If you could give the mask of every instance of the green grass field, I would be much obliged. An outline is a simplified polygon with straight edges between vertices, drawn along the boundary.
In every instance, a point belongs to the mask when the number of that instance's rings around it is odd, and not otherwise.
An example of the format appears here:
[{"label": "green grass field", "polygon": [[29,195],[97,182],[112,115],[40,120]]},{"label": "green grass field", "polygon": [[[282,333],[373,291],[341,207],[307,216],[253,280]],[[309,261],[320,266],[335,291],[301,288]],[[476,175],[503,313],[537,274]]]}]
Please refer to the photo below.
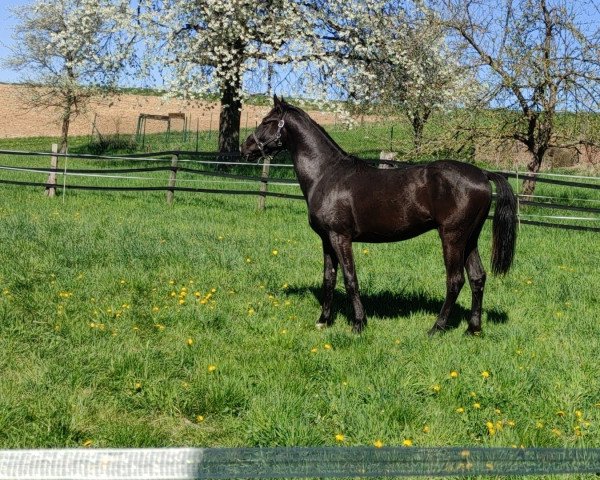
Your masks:
[{"label": "green grass field", "polygon": [[[339,277],[336,297],[337,322],[330,330],[316,331],[322,274],[321,242],[308,226],[304,202],[267,198],[267,211],[257,212],[257,196],[229,196],[176,192],[174,206],[167,206],[164,192],[102,192],[68,190],[52,200],[43,196],[41,188],[0,185],[0,376],[0,448],[205,446],[453,446],[600,447],[600,379],[598,375],[600,316],[598,261],[600,249],[597,233],[559,230],[524,225],[520,228],[514,269],[505,277],[489,277],[484,301],[483,336],[472,338],[464,335],[471,294],[466,284],[451,319],[456,328],[432,339],[427,336],[445,296],[445,279],[440,242],[435,231],[401,244],[354,245],[358,275],[369,324],[362,336],[353,335],[348,320],[352,315]],[[373,159],[388,140],[388,126],[368,126],[361,132],[335,130],[331,134],[349,151]],[[577,206],[597,206],[596,191],[538,184],[536,194]],[[169,172],[154,172],[146,178],[67,177],[67,184],[96,185],[165,186]],[[178,173],[178,186],[257,190],[257,185]],[[48,150],[51,138],[0,140],[0,149]],[[48,167],[48,158],[2,156],[3,165]],[[47,175],[2,170],[0,179],[42,182]],[[485,265],[489,265],[491,242],[489,221],[481,235],[480,248]],[[72,139],[73,153],[101,153],[85,138]],[[194,144],[161,145],[162,137],[148,138],[152,148],[194,148]],[[522,215],[557,215],[565,212],[523,207]],[[130,153],[130,145],[117,139],[106,153]],[[269,184],[269,191],[298,194],[298,187]],[[68,169],[99,167],[86,161],[69,158]],[[240,166],[230,172],[255,176],[260,170]],[[109,161],[107,168],[130,167],[138,162]],[[272,177],[291,177],[290,169],[271,169]],[[202,142],[214,149],[214,139],[206,135]]]},{"label": "green grass field", "polygon": [[[444,300],[445,280],[439,240],[434,232],[400,244],[355,245],[359,280],[370,323],[364,335],[352,335],[347,321],[350,314],[341,285],[336,299],[338,314],[334,327],[322,332],[313,328],[319,313],[321,256],[319,240],[308,227],[304,202],[269,199],[266,212],[257,213],[255,197],[177,194],[174,207],[167,207],[163,194],[71,192],[50,200],[34,189],[3,186],[0,204],[0,402],[0,448],[31,447],[269,446],[282,445],[409,445],[558,446],[600,447],[600,378],[597,373],[600,345],[598,260],[600,247],[597,234],[521,227],[514,269],[505,277],[488,279],[484,308],[484,334],[476,339],[463,336],[470,302],[469,287],[464,288],[453,318],[457,328],[440,337],[428,338],[426,334]],[[479,245],[485,263],[489,265],[490,224],[486,225]]]}]

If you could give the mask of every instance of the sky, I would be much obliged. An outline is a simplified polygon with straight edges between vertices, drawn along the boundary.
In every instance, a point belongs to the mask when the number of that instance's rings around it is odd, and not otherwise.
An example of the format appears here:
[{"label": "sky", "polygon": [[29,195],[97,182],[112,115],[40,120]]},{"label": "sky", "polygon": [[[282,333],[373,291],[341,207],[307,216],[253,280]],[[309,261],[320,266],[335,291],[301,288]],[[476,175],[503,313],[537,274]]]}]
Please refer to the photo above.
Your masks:
[{"label": "sky", "polygon": [[[7,47],[12,44],[12,32],[15,22],[14,18],[11,18],[10,8],[14,6],[20,6],[29,3],[29,0],[0,0],[0,59],[4,58],[11,53],[10,52]],[[0,66],[0,82],[13,83],[18,81],[18,77],[15,72],[5,69]]]}]

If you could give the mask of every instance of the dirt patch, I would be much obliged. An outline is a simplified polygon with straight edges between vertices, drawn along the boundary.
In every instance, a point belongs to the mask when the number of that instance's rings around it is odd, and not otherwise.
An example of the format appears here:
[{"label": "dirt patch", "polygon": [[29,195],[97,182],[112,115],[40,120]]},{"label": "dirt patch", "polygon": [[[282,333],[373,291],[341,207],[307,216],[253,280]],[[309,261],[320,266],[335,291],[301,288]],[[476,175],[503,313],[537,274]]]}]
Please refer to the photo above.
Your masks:
[{"label": "dirt patch", "polygon": [[[94,128],[103,135],[136,133],[139,114],[166,116],[170,113],[183,113],[187,119],[190,131],[217,130],[219,118],[219,107],[217,103],[201,102],[190,102],[174,99],[166,99],[162,97],[125,94],[110,100],[95,101],[91,103],[86,114],[82,115],[73,121],[70,128],[70,136],[91,135]],[[56,137],[60,135],[60,125],[55,112],[48,110],[27,108],[22,100],[27,96],[26,88],[16,85],[0,84],[0,138],[15,138],[41,136]],[[254,128],[271,108],[267,106],[263,107],[250,105],[243,107],[241,119],[242,127]],[[334,113],[310,111],[311,118],[322,124],[332,124],[337,120]],[[147,120],[146,125],[146,133],[166,132],[166,122],[155,120]],[[171,125],[172,131],[181,131],[183,127],[183,120],[174,119]]]}]

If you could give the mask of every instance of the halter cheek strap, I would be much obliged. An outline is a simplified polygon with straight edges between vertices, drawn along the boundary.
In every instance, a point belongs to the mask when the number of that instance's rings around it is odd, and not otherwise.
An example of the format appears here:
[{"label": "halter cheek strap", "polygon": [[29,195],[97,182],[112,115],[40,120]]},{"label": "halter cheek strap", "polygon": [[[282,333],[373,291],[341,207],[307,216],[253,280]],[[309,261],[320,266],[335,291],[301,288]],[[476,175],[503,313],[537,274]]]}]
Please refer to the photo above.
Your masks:
[{"label": "halter cheek strap", "polygon": [[274,137],[269,140],[265,142],[261,142],[256,136],[255,132],[251,133],[254,140],[263,157],[264,155],[264,148],[268,145],[274,142],[277,142],[277,146],[280,147],[282,146],[281,137],[281,132],[285,124],[283,117],[278,123],[278,128],[276,132]]}]

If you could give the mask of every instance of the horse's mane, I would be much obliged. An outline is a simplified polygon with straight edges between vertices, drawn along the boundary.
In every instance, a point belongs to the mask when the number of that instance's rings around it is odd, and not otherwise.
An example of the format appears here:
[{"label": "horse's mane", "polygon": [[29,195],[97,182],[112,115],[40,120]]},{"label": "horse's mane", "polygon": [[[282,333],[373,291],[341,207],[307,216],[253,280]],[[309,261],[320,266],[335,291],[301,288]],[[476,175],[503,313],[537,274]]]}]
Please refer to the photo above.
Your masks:
[{"label": "horse's mane", "polygon": [[314,120],[303,110],[287,103],[282,102],[283,112],[290,110],[300,114],[307,121],[318,129],[342,156],[360,160],[359,158],[349,154],[343,150],[324,128]]}]

